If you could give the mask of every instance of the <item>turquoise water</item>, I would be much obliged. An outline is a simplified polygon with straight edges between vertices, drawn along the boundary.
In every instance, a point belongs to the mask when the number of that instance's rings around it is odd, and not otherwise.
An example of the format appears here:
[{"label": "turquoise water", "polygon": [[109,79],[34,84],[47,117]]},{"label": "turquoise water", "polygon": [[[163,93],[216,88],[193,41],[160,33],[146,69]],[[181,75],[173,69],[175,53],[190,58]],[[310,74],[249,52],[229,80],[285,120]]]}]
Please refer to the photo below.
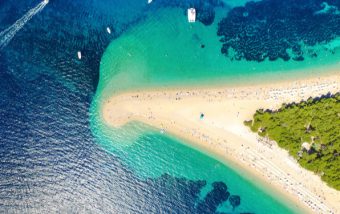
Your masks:
[{"label": "turquoise water", "polygon": [[[103,91],[100,87],[105,87],[105,91],[110,95],[114,92],[134,88],[142,88],[158,86],[190,85],[213,84],[228,84],[246,82],[262,82],[266,80],[280,80],[284,78],[296,78],[297,76],[316,75],[327,66],[338,66],[340,55],[338,50],[332,55],[328,49],[336,50],[340,48],[338,39],[326,44],[315,45],[312,50],[319,54],[317,58],[306,56],[304,61],[290,61],[286,62],[281,59],[274,61],[266,60],[260,63],[256,61],[238,61],[225,57],[220,51],[221,46],[220,37],[216,36],[217,21],[212,26],[205,26],[200,23],[189,24],[181,9],[162,9],[153,13],[143,22],[110,44],[102,57],[99,88],[103,96]],[[216,15],[216,20],[225,14],[225,9],[219,9]],[[306,53],[311,47],[303,46]],[[201,48],[202,43],[205,47]]]},{"label": "turquoise water", "polygon": [[[227,186],[229,192],[240,196],[242,201],[241,205],[235,211],[240,212],[267,213],[297,213],[301,212],[298,208],[293,205],[287,206],[288,202],[278,196],[254,179],[248,176],[244,172],[234,169],[197,149],[191,147],[181,140],[161,134],[149,127],[142,124],[132,123],[123,129],[115,130],[110,127],[106,127],[99,121],[96,122],[92,121],[96,125],[92,127],[94,132],[98,138],[98,142],[108,151],[120,157],[128,167],[142,179],[156,178],[166,174],[176,177],[182,177],[191,180],[204,180],[207,184],[201,191],[201,198],[204,198],[207,192],[211,191],[213,182],[223,181]],[[218,211],[230,212],[233,209],[227,201],[219,207]],[[96,126],[101,123],[100,129]]]},{"label": "turquoise water", "polygon": [[[318,57],[305,56],[303,61],[286,61],[279,59],[272,61],[266,60],[262,62],[241,60],[232,60],[221,53],[220,37],[216,35],[217,24],[229,9],[223,8],[217,9],[214,23],[209,26],[198,23],[189,24],[181,9],[173,8],[162,8],[152,11],[144,20],[117,39],[111,42],[103,55],[100,65],[100,79],[95,98],[91,107],[91,128],[99,144],[108,151],[118,156],[135,173],[142,179],[155,178],[167,174],[192,180],[203,180],[210,184],[217,181],[221,181],[225,183],[231,193],[239,195],[242,201],[241,205],[237,208],[236,212],[273,213],[300,213],[298,209],[284,200],[279,195],[250,177],[239,169],[232,168],[229,163],[222,163],[203,151],[190,147],[187,143],[169,136],[161,135],[158,131],[139,123],[131,123],[122,128],[116,129],[106,126],[99,114],[102,101],[116,93],[126,90],[157,87],[196,86],[214,84],[234,84],[272,81],[282,79],[293,79],[298,77],[318,74],[339,66],[339,43],[337,39],[317,44],[312,47],[302,44],[302,50],[306,53],[312,50]],[[219,211],[231,212],[233,207],[226,201],[219,207]],[[205,195],[212,187],[208,185],[202,190],[201,195]]]},{"label": "turquoise water", "polygon": [[[42,0],[15,1],[11,0],[0,0],[0,194],[0,213],[96,213],[131,214],[187,213],[191,214],[232,212],[230,199],[240,197],[241,203],[233,212],[280,213],[302,213],[248,175],[228,163],[222,163],[209,154],[191,147],[183,141],[170,136],[160,135],[159,131],[138,123],[133,123],[120,129],[107,128],[98,114],[102,100],[122,90],[160,86],[216,84],[236,84],[253,79],[259,82],[266,80],[304,76],[311,67],[319,67],[314,73],[333,65],[339,51],[340,21],[337,11],[328,9],[340,8],[339,1],[328,2],[328,7],[323,9],[323,0],[286,1],[268,0],[257,3],[280,3],[279,11],[286,11],[289,5],[319,14],[315,16],[308,14],[306,19],[300,19],[302,13],[297,13],[298,19],[287,19],[279,16],[279,23],[286,23],[285,27],[291,31],[278,31],[271,26],[272,37],[277,32],[285,45],[300,44],[306,59],[300,62],[279,59],[274,62],[238,61],[221,55],[222,42],[216,35],[219,20],[227,16],[229,10],[241,5],[236,16],[254,17],[257,10],[259,16],[295,15],[287,13],[277,13],[273,15],[262,7],[254,11],[253,4],[243,7],[248,0],[223,0],[225,8],[217,8],[218,0],[153,0],[152,4],[147,4],[147,0],[52,0],[42,9],[32,11]],[[230,41],[238,40],[232,34],[238,30],[238,26],[246,26],[245,39],[252,35],[249,46],[234,47],[230,55],[262,50],[266,47],[258,33],[251,33],[252,27],[267,23],[262,17],[249,19],[237,19],[232,32],[228,31],[225,36],[233,36]],[[207,16],[201,20],[209,22],[215,13],[215,21],[207,27],[200,22],[188,25],[185,10],[192,5],[199,13]],[[82,51],[82,60],[77,59],[77,51]],[[297,54],[297,50],[287,50],[292,56]],[[309,58],[309,51],[318,57]],[[111,35],[106,32],[107,26],[111,28]],[[290,35],[299,36],[297,41]],[[229,193],[234,196],[226,200]],[[312,47],[302,44],[309,43]]]}]

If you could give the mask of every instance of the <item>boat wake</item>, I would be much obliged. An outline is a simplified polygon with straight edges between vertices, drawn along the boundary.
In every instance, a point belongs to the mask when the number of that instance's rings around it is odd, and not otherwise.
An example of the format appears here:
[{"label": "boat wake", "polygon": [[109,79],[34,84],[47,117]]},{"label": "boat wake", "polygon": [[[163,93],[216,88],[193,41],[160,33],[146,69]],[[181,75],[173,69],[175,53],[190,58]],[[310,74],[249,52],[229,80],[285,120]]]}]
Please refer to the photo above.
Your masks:
[{"label": "boat wake", "polygon": [[12,25],[6,29],[1,32],[0,33],[0,50],[1,50],[9,44],[9,43],[18,31],[23,28],[24,25],[35,15],[44,9],[44,7],[48,4],[48,0],[44,0],[35,7],[28,11],[24,16],[19,19]]}]

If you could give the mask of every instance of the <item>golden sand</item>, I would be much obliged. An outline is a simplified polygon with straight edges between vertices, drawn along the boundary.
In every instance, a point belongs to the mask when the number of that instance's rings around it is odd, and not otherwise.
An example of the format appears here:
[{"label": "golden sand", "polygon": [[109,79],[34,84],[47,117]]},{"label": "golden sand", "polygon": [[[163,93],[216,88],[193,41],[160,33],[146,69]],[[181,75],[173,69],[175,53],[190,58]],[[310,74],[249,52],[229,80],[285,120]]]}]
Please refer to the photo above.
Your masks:
[{"label": "golden sand", "polygon": [[[257,109],[264,108],[274,109],[280,107],[283,102],[297,102],[310,97],[320,96],[329,92],[334,93],[340,91],[340,74],[336,71],[332,75],[295,81],[289,81],[267,84],[244,86],[208,88],[190,88],[137,91],[116,95],[102,103],[102,116],[106,123],[114,127],[121,126],[130,121],[140,121],[168,133],[184,139],[193,146],[208,152],[225,161],[241,168],[251,175],[259,179],[269,186],[275,189],[302,209],[312,213],[340,213],[340,192],[329,187],[315,174],[302,168],[289,156],[287,152],[279,148],[275,143],[259,137],[244,126],[243,122],[250,119]],[[199,118],[203,112],[204,118]]]}]

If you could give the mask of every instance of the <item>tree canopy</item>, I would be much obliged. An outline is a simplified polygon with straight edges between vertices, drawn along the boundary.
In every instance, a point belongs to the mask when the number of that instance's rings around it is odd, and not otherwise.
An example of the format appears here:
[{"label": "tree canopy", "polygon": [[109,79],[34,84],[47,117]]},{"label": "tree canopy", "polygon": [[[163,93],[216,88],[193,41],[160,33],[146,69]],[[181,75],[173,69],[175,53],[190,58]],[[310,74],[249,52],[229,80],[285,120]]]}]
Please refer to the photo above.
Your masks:
[{"label": "tree canopy", "polygon": [[[279,146],[289,151],[289,154],[295,158],[301,166],[321,176],[322,180],[335,189],[340,190],[340,99],[340,92],[333,95],[329,94],[318,98],[309,98],[308,100],[298,103],[282,104],[282,107],[274,111],[261,109],[256,111],[252,120],[245,122],[245,125],[249,126],[252,130],[262,136],[266,136],[270,139],[276,141]],[[302,143],[308,143],[310,147],[309,151],[302,147]]]}]

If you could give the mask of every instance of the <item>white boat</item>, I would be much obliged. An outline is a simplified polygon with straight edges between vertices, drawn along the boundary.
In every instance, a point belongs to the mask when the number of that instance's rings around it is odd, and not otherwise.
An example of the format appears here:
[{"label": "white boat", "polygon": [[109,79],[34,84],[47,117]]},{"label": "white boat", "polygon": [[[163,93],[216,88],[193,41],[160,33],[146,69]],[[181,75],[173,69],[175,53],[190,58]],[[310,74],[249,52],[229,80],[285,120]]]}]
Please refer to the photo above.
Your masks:
[{"label": "white boat", "polygon": [[188,20],[190,22],[195,22],[196,18],[196,12],[195,8],[190,8],[187,10]]},{"label": "white boat", "polygon": [[81,52],[79,51],[77,53],[79,61],[82,57]]},{"label": "white boat", "polygon": [[109,34],[111,34],[111,31],[109,27],[106,28],[106,29]]},{"label": "white boat", "polygon": [[148,0],[148,4],[150,4],[152,1],[153,0]]},{"label": "white boat", "polygon": [[47,3],[45,4],[49,3],[49,0],[44,0],[44,3]]}]

